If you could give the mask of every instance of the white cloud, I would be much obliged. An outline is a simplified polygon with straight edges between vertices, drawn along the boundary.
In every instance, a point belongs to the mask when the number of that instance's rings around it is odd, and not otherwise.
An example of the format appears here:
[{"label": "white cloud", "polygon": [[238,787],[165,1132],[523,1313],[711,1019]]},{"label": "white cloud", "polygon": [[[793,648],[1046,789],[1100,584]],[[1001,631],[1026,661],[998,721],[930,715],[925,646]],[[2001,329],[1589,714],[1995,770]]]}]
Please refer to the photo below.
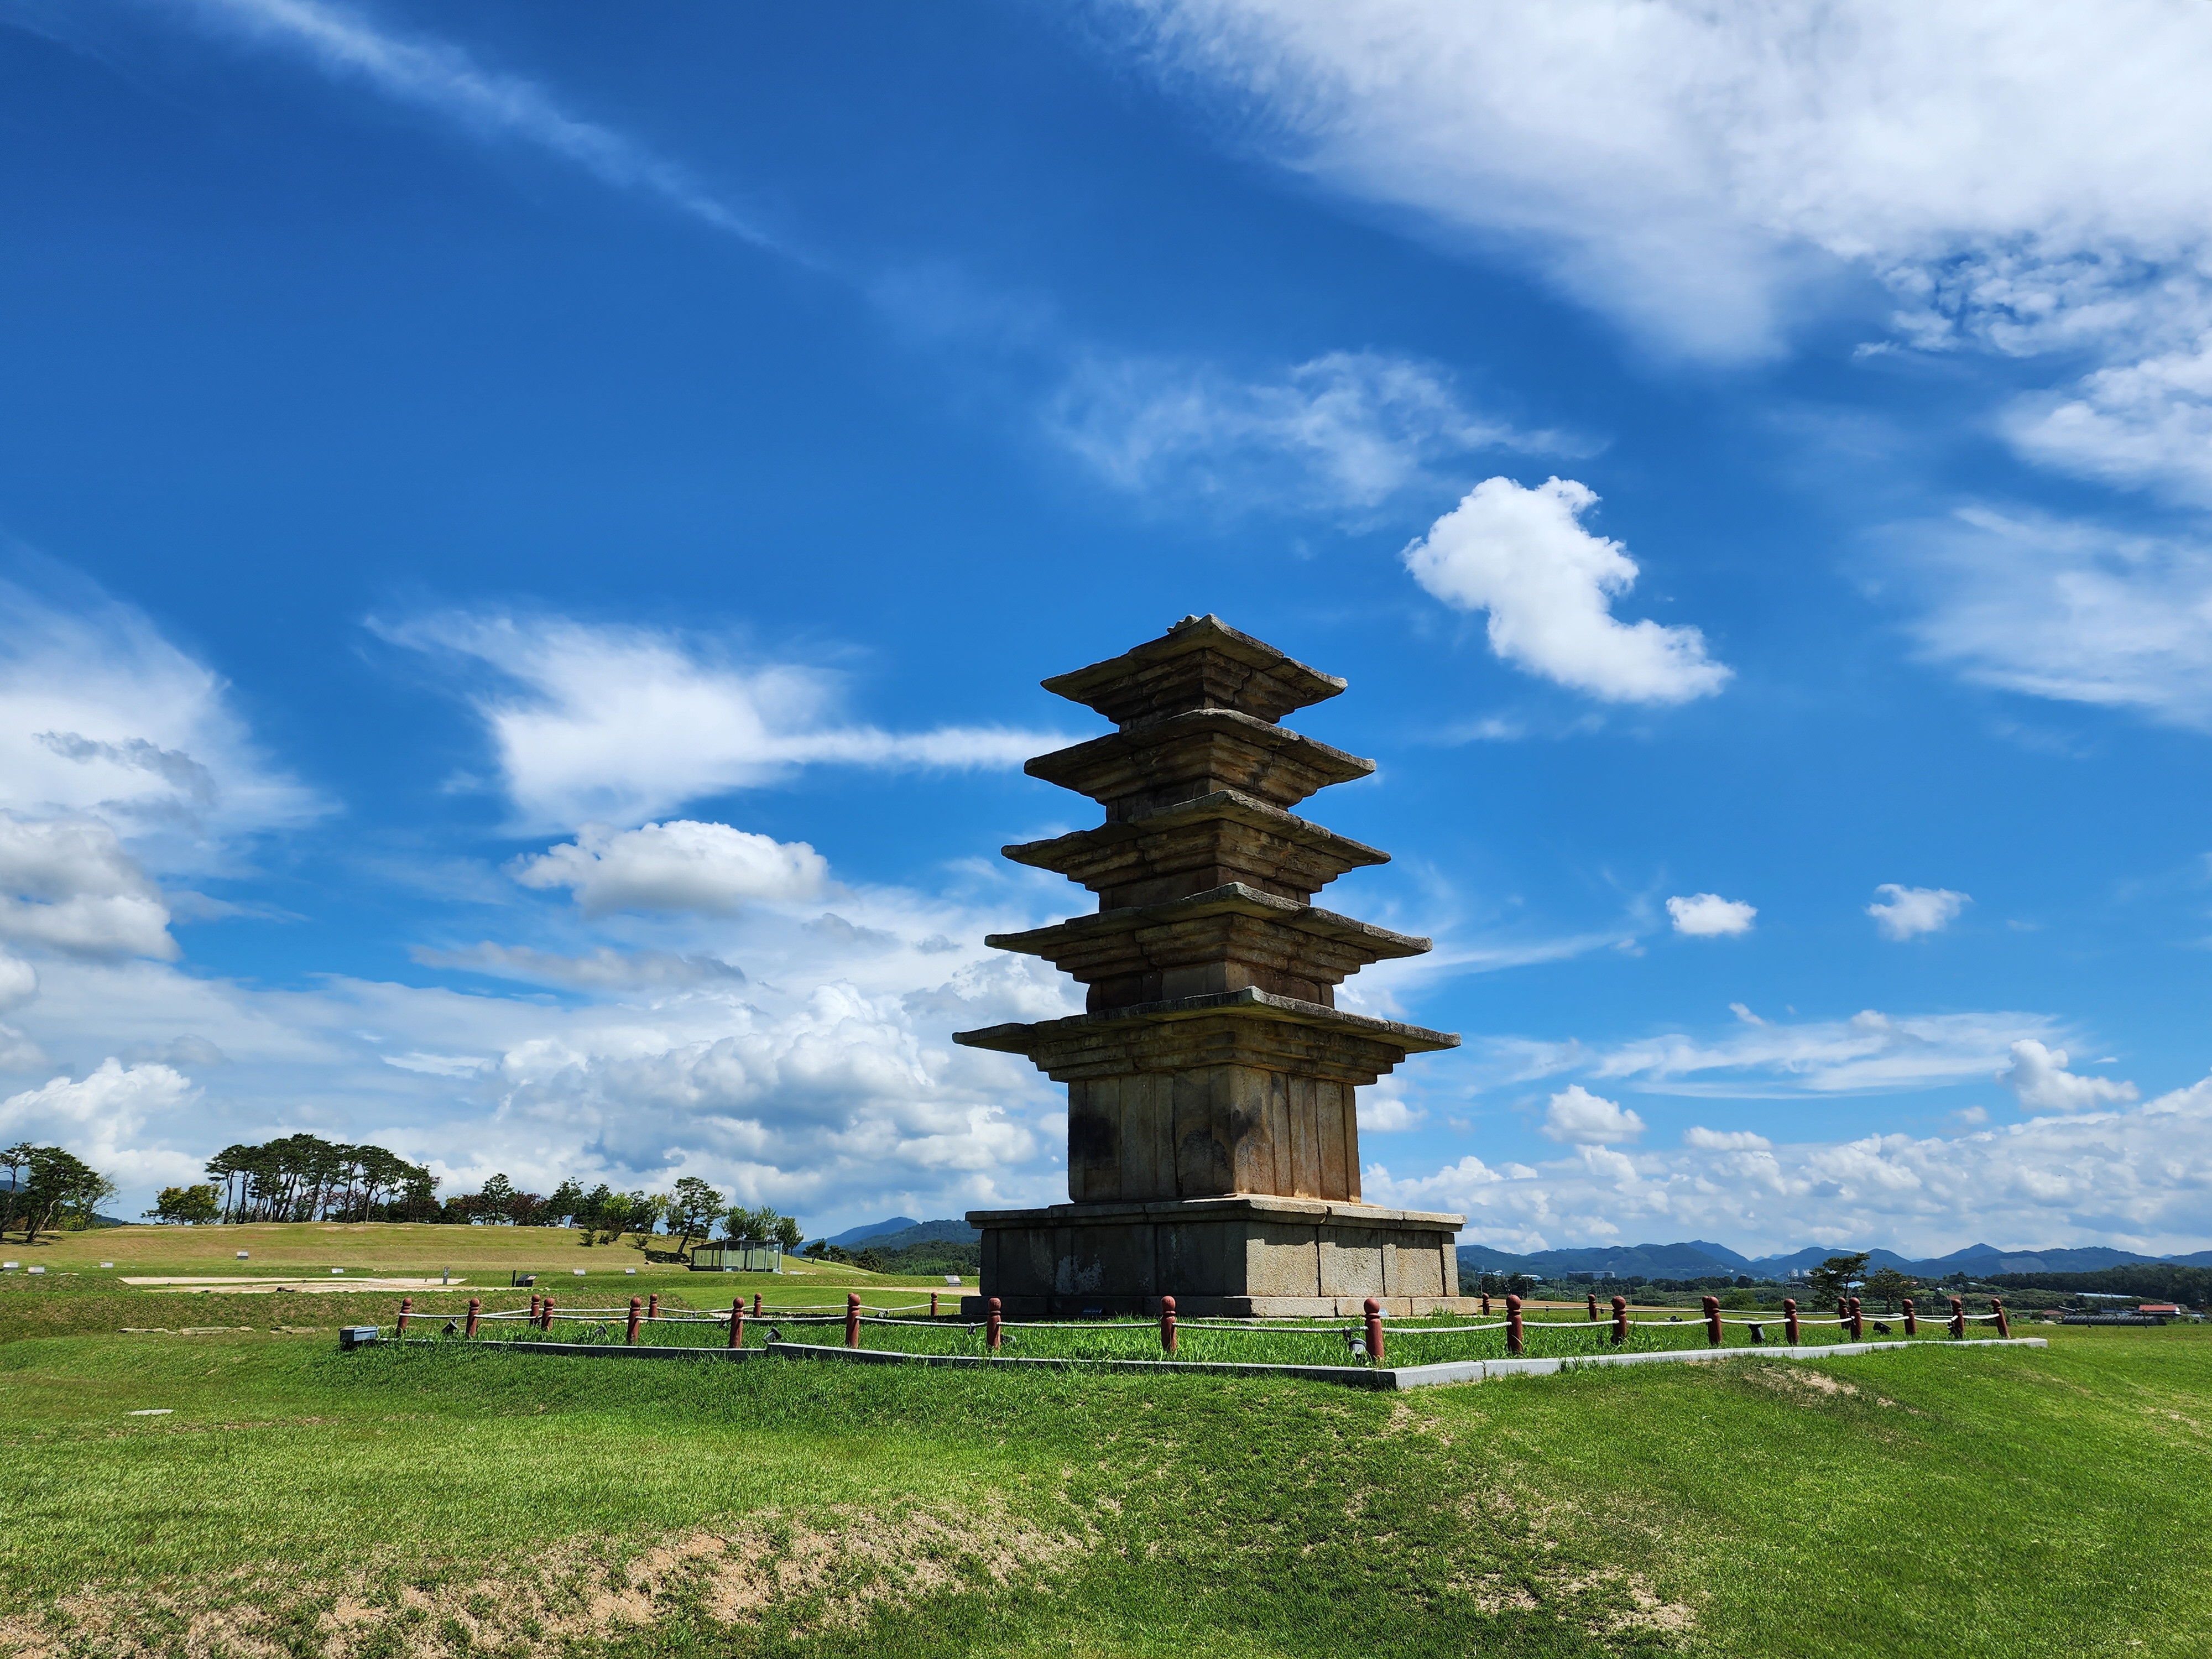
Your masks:
[{"label": "white cloud", "polygon": [[571,114],[545,89],[527,79],[482,68],[462,49],[434,37],[403,35],[378,27],[356,11],[313,0],[199,0],[199,15],[251,38],[299,51],[331,78],[361,83],[392,100],[428,111],[479,138],[518,143],[573,165],[611,188],[650,198],[716,228],[761,246],[776,246],[769,235],[696,183],[683,169],[617,130]]},{"label": "white cloud", "polygon": [[1767,1138],[1748,1131],[1723,1132],[1694,1125],[1684,1133],[1683,1144],[1692,1148],[1722,1152],[1771,1152],[1772,1144]]},{"label": "white cloud", "polygon": [[447,653],[494,669],[502,683],[472,697],[489,731],[507,787],[523,825],[565,830],[594,820],[633,824],[689,800],[763,784],[805,763],[908,768],[1007,767],[1068,740],[1055,734],[994,727],[949,727],[896,734],[837,720],[837,681],[822,670],[792,664],[738,665],[706,644],[647,629],[588,626],[562,619],[447,614],[397,625],[373,624],[386,639],[414,648]]},{"label": "white cloud", "polygon": [[1951,1136],[1873,1135],[1856,1141],[1722,1148],[1692,1141],[1680,1151],[1628,1153],[1589,1146],[1513,1181],[1470,1158],[1428,1176],[1395,1177],[1381,1164],[1365,1170],[1362,1189],[1370,1202],[1467,1213],[1462,1241],[1526,1250],[1628,1237],[1723,1238],[1744,1251],[1793,1249],[1814,1241],[1881,1244],[1911,1255],[1941,1254],[1978,1240],[2012,1249],[2100,1243],[2158,1255],[2211,1245],[2203,1195],[2212,1184],[2212,1079],[2130,1109],[2047,1117]]},{"label": "white cloud", "polygon": [[1048,412],[1048,427],[1060,441],[1116,487],[1146,495],[1171,487],[1203,496],[1328,508],[1371,508],[1409,489],[1437,487],[1436,464],[1494,447],[1559,449],[1553,434],[1526,435],[1465,407],[1446,370],[1426,362],[1383,353],[1339,351],[1295,366],[1277,381],[1243,381],[1206,368],[1130,358],[1090,358],[1072,373]]},{"label": "white cloud", "polygon": [[2131,1082],[2076,1075],[2069,1072],[2067,1050],[2047,1048],[2044,1043],[2029,1038],[2010,1044],[2011,1065],[1994,1073],[1995,1080],[2013,1089],[2023,1108],[2034,1112],[2072,1112],[2089,1110],[2133,1102],[2139,1092]]},{"label": "white cloud", "polygon": [[679,988],[713,982],[744,983],[746,977],[740,969],[712,956],[686,955],[656,950],[619,951],[604,945],[583,955],[565,955],[527,946],[502,945],[486,941],[456,951],[417,946],[410,950],[412,959],[426,966],[454,969],[529,983],[555,985],[581,990],[615,991],[656,987]]},{"label": "white cloud", "polygon": [[328,811],[320,798],[270,766],[229,705],[222,678],[168,641],[143,615],[83,585],[57,578],[57,595],[0,580],[0,808],[29,818],[96,817],[115,825],[143,861],[162,872],[221,867],[236,841],[259,832],[303,825]]},{"label": "white cloud", "polygon": [[33,964],[4,951],[0,951],[0,1013],[31,1000],[36,995],[39,986],[38,975]]},{"label": "white cloud", "polygon": [[1626,624],[1612,616],[1609,605],[1632,586],[1639,571],[1620,543],[1590,534],[1578,520],[1598,498],[1584,484],[1555,477],[1532,489],[1500,476],[1480,483],[1406,551],[1405,562],[1418,582],[1436,599],[1461,610],[1487,610],[1489,641],[1501,659],[1608,702],[1675,703],[1716,693],[1732,672],[1707,658],[1703,636],[1695,627],[1665,627],[1647,619]]},{"label": "white cloud", "polygon": [[1885,896],[1866,907],[1866,914],[1874,919],[1884,939],[1900,942],[1923,933],[1939,932],[1947,927],[1972,901],[1970,895],[1945,889],[1913,888],[1896,884],[1881,884],[1875,892]]},{"label": "white cloud", "polygon": [[1578,1084],[1551,1097],[1540,1133],[1552,1140],[1595,1146],[1636,1139],[1643,1133],[1646,1125],[1635,1111],[1625,1109],[1615,1103],[1591,1094]]},{"label": "white cloud", "polygon": [[2212,730],[2212,543],[2118,533],[2091,522],[1969,507],[1945,520],[1901,526],[1894,532],[1892,566],[1924,609],[1912,627],[1924,654],[1978,684],[2044,698],[2136,709],[2169,723]]},{"label": "white cloud", "polygon": [[2184,347],[2094,371],[2064,391],[2023,398],[2009,411],[2004,428],[2015,446],[2030,459],[2053,469],[2123,485],[2157,485],[2200,506],[2212,504],[2212,334],[2205,334]]},{"label": "white cloud", "polygon": [[112,828],[92,817],[27,820],[0,811],[0,940],[70,954],[97,956],[136,954],[168,958],[179,952],[167,930],[169,914],[156,887],[121,845]]},{"label": "white cloud", "polygon": [[1675,932],[1695,937],[1721,937],[1739,936],[1751,932],[1758,910],[1747,902],[1728,900],[1711,892],[1692,896],[1669,897],[1665,902]]},{"label": "white cloud", "polygon": [[1566,8],[1385,0],[1350,7],[1310,0],[1158,0],[1139,4],[1167,64],[1247,99],[1262,118],[1255,137],[1286,164],[1355,196],[1412,209],[1448,234],[1519,248],[1585,301],[1675,348],[1725,356],[1771,349],[1806,296],[1849,267],[1888,282],[1919,317],[1972,317],[2007,345],[2081,311],[2118,308],[2145,266],[2188,263],[2212,221],[2212,185],[2194,159],[2212,146],[2212,117],[2197,91],[2212,75],[2212,23],[2199,9],[2154,0],[2019,9],[1987,1],[1933,8],[1889,0],[1838,14],[1814,0],[1743,9],[1607,0]]},{"label": "white cloud", "polygon": [[1416,1128],[1427,1120],[1426,1110],[1412,1105],[1399,1096],[1378,1093],[1375,1088],[1360,1091],[1356,1100],[1356,1119],[1360,1131],[1383,1133],[1407,1132]]},{"label": "white cloud", "polygon": [[1730,1026],[1722,1036],[1700,1040],[1678,1032],[1632,1042],[1606,1051],[1563,1050],[1555,1061],[1557,1070],[1587,1068],[1599,1079],[1635,1079],[1639,1088],[1654,1092],[1750,1098],[1863,1094],[1939,1086],[1985,1076],[2021,1039],[2052,1037],[2057,1024],[2046,1016],[2005,1012],[1895,1017],[1869,1009],[1843,1021],[1768,1022]]},{"label": "white cloud", "polygon": [[154,1064],[125,1066],[112,1057],[79,1080],[63,1076],[0,1101],[0,1139],[29,1138],[65,1145],[94,1168],[130,1188],[149,1188],[198,1178],[205,1153],[196,1158],[144,1144],[149,1124],[182,1117],[196,1110],[199,1090],[185,1076],[167,1065]]},{"label": "white cloud", "polygon": [[544,854],[518,860],[510,868],[519,883],[538,889],[568,887],[587,917],[626,910],[731,915],[747,901],[802,899],[817,894],[828,875],[828,862],[805,842],[784,843],[721,823],[678,820],[622,832],[603,824],[586,824],[573,842],[555,846]]}]

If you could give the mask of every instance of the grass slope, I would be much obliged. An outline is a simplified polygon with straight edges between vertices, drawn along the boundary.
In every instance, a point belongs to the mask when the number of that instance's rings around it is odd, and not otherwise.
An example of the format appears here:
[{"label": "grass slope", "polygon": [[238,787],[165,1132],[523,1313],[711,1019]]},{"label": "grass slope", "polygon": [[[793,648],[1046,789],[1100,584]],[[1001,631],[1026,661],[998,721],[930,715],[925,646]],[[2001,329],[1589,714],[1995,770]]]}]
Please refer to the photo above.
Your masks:
[{"label": "grass slope", "polygon": [[[428,1346],[338,1356],[325,1337],[38,1335],[0,1344],[0,1651],[689,1654],[1410,1654],[2141,1655],[2199,1653],[2210,1600],[2198,1542],[2212,1516],[2212,1333],[2177,1328],[2053,1331],[2051,1350],[1907,1353],[1825,1364],[1637,1368],[1377,1398],[1309,1384],[802,1365],[635,1365]],[[43,1312],[94,1299],[57,1289],[34,1298]]]}]

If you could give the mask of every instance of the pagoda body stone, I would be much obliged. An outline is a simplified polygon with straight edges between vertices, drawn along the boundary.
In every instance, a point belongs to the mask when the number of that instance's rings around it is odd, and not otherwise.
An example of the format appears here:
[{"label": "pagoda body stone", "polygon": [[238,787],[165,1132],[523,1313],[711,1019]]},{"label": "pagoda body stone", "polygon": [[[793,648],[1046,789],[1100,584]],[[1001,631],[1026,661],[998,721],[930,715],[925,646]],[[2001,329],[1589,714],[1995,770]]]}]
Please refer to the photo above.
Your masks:
[{"label": "pagoda body stone", "polygon": [[981,1292],[970,1311],[996,1296],[1008,1317],[1156,1310],[1165,1294],[1185,1313],[1261,1316],[1351,1313],[1371,1296],[1401,1314],[1457,1305],[1456,1215],[1392,1210],[1361,1202],[1355,1095],[1413,1054],[1457,1046],[1457,1036],[1339,1011],[1336,986],[1370,963],[1425,952],[1431,943],[1314,906],[1314,893],[1346,871],[1386,862],[1389,855],[1296,817],[1290,810],[1325,786],[1368,776],[1374,764],[1282,727],[1282,716],[1341,691],[1346,685],[1209,617],[1193,617],[1120,657],[1042,683],[1118,723],[1118,732],[1030,761],[1028,773],[1092,798],[1106,814],[1099,828],[1003,849],[1011,860],[1061,873],[1099,896],[1098,913],[986,943],[1048,960],[1088,988],[1084,1015],[955,1034],[956,1042],[1024,1055],[1069,1090],[1068,1205],[969,1214],[983,1236]]}]

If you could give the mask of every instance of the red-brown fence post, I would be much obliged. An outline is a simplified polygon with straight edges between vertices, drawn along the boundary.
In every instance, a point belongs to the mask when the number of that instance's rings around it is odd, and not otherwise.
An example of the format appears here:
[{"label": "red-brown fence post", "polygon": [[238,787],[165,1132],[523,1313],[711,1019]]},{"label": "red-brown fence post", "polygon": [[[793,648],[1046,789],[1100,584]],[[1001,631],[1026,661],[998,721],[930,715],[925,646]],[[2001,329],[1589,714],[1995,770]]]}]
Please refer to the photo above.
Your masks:
[{"label": "red-brown fence post", "polygon": [[1783,1304],[1788,1344],[1794,1346],[1800,1345],[1801,1334],[1798,1305],[1795,1298],[1785,1298]]},{"label": "red-brown fence post", "polygon": [[1171,1296],[1164,1296],[1161,1300],[1159,1323],[1161,1346],[1165,1353],[1171,1356],[1176,1352],[1178,1342],[1176,1298]]},{"label": "red-brown fence post", "polygon": [[1624,1344],[1626,1340],[1628,1325],[1626,1297],[1617,1294],[1611,1298],[1613,1319],[1612,1340],[1615,1345]]},{"label": "red-brown fence post", "polygon": [[1508,1351],[1510,1355],[1522,1355],[1524,1346],[1524,1332],[1522,1300],[1517,1295],[1507,1294],[1506,1298]]},{"label": "red-brown fence post", "polygon": [[1702,1303],[1709,1346],[1718,1347],[1723,1344],[1723,1330],[1719,1304],[1717,1297],[1709,1295],[1702,1297]]},{"label": "red-brown fence post", "polygon": [[1366,1345],[1371,1363],[1381,1364],[1385,1358],[1385,1338],[1380,1303],[1376,1298],[1368,1297],[1364,1300],[1364,1309]]},{"label": "red-brown fence post", "polygon": [[2009,1339],[2008,1322],[2001,1299],[1992,1297],[1990,1306],[2000,1339]]},{"label": "red-brown fence post", "polygon": [[528,1325],[534,1328],[538,1322],[540,1298],[538,1295],[533,1293],[531,1298],[527,1322]]},{"label": "red-brown fence post", "polygon": [[469,1302],[465,1335],[473,1339],[477,1333],[481,1305],[480,1298],[471,1297]]},{"label": "red-brown fence post", "polygon": [[1002,1312],[1000,1297],[988,1298],[987,1316],[987,1350],[994,1354],[1000,1350],[1001,1340]]},{"label": "red-brown fence post", "polygon": [[1599,1318],[1597,1300],[1594,1289],[1587,1293],[1587,1316],[1589,1322],[1593,1324],[1596,1323]]},{"label": "red-brown fence post", "polygon": [[540,1310],[540,1326],[542,1330],[550,1336],[553,1316],[554,1299],[548,1296],[542,1299]]},{"label": "red-brown fence post", "polygon": [[1909,1338],[1917,1334],[1917,1323],[1914,1303],[1911,1297],[1902,1298],[1901,1306],[1905,1334]]},{"label": "red-brown fence post", "polygon": [[1480,1315],[1484,1317],[1490,1317],[1493,1312],[1490,1293],[1485,1291],[1480,1293]]},{"label": "red-brown fence post", "polygon": [[757,1291],[753,1297],[751,1314],[754,1318],[761,1317],[763,1311],[762,1294]]},{"label": "red-brown fence post", "polygon": [[657,1322],[659,1318],[659,1304],[660,1298],[659,1293],[652,1293],[648,1301],[646,1317],[648,1322]]},{"label": "red-brown fence post", "polygon": [[411,1309],[411,1297],[403,1297],[398,1315],[396,1335],[404,1340]]},{"label": "red-brown fence post", "polygon": [[936,1291],[932,1291],[930,1300],[930,1317],[933,1320],[939,1316],[939,1293]]},{"label": "red-brown fence post", "polygon": [[1864,1333],[1861,1298],[1855,1296],[1850,1298],[1850,1322],[1853,1341],[1863,1341]]},{"label": "red-brown fence post", "polygon": [[1949,1324],[1951,1335],[1955,1338],[1963,1338],[1965,1331],[1965,1319],[1962,1297],[1954,1297],[1949,1299],[1951,1312]]},{"label": "red-brown fence post", "polygon": [[745,1314],[743,1296],[733,1298],[731,1312],[728,1346],[731,1349],[740,1349],[743,1345],[743,1334]]},{"label": "red-brown fence post", "polygon": [[860,1346],[860,1297],[858,1292],[848,1292],[846,1316],[845,1346],[856,1349]]},{"label": "red-brown fence post", "polygon": [[1849,1324],[1850,1310],[1848,1298],[1839,1296],[1837,1300],[1836,1309],[1838,1318],[1839,1326]]},{"label": "red-brown fence post", "polygon": [[626,1343],[634,1346],[637,1343],[640,1326],[641,1302],[638,1297],[634,1296],[630,1300],[626,1334]]}]

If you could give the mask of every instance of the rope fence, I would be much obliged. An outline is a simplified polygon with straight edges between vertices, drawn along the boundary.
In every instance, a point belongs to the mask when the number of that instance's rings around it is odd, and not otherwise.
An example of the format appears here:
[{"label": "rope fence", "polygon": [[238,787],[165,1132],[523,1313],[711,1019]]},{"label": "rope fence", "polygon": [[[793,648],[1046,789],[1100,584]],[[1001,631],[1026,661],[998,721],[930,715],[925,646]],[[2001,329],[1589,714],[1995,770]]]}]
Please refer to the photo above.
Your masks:
[{"label": "rope fence", "polygon": [[[987,1354],[1000,1354],[1013,1330],[1133,1333],[1142,1328],[1132,1321],[1006,1321],[1000,1297],[988,1298],[984,1318],[944,1317],[935,1292],[924,1316],[920,1304],[870,1310],[855,1291],[839,1312],[829,1303],[764,1311],[761,1296],[734,1299],[728,1313],[661,1310],[659,1297],[630,1298],[627,1308],[558,1308],[550,1296],[532,1295],[529,1308],[483,1311],[480,1298],[469,1298],[465,1330],[448,1317],[443,1333],[475,1339],[492,1324],[521,1324],[550,1334],[556,1323],[595,1325],[594,1337],[611,1341],[615,1324],[623,1324],[626,1346],[636,1346],[647,1325],[703,1326],[726,1330],[728,1349],[744,1347],[746,1320],[803,1327],[843,1324],[844,1346],[858,1350],[864,1326],[981,1333]],[[1838,1298],[1835,1316],[1802,1314],[1795,1299],[1785,1299],[1778,1316],[1723,1315],[1717,1297],[1703,1297],[1699,1320],[1631,1318],[1626,1297],[1613,1297],[1609,1316],[1601,1316],[1594,1292],[1588,1297],[1589,1319],[1528,1319],[1521,1297],[1507,1294],[1503,1321],[1449,1326],[1400,1326],[1400,1342],[1504,1331],[1508,1355],[1523,1356],[1533,1332],[1609,1330],[1611,1346],[1626,1344],[1632,1328],[1702,1328],[1707,1347],[1723,1346],[1727,1325],[1746,1328],[1753,1346],[1765,1345],[1767,1328],[1780,1324],[1790,1346],[1798,1346],[1805,1327],[1832,1327],[1855,1342],[1864,1341],[1866,1318],[1859,1297]],[[1159,1350],[1174,1358],[1183,1331],[1342,1342],[1354,1362],[1384,1364],[1389,1339],[1379,1300],[1365,1299],[1360,1328],[1215,1320],[1180,1322],[1174,1297],[1163,1297],[1158,1321]],[[1948,1337],[1963,1338],[1968,1323],[1993,1326],[2001,1339],[2009,1339],[2009,1320],[2002,1301],[1992,1297],[1988,1316],[1967,1316],[1961,1297],[1952,1297],[1943,1322]],[[416,1313],[411,1297],[401,1301],[395,1333],[404,1341],[410,1321],[438,1316]],[[1920,1319],[1913,1299],[1904,1298],[1900,1317],[1906,1339],[1918,1336]],[[768,1340],[781,1340],[781,1330],[769,1327]],[[1892,1328],[1877,1319],[1878,1334]]]}]

